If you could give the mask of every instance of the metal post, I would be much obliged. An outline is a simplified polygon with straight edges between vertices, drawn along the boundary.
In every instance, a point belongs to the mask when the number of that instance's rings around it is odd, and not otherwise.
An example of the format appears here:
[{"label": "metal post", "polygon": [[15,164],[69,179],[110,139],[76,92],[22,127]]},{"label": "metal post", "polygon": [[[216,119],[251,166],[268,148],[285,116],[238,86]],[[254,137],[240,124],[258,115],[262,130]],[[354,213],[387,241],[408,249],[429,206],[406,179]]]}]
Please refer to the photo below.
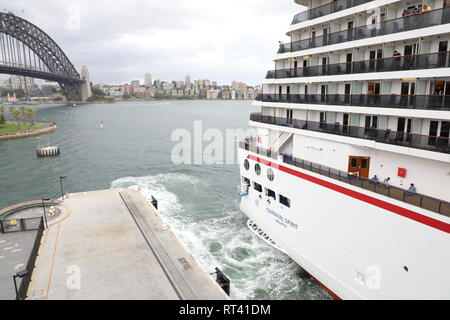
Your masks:
[{"label": "metal post", "polygon": [[16,280],[17,274],[14,274],[13,277],[15,290],[16,296],[16,300],[19,300],[18,292],[17,283],[16,285]]},{"label": "metal post", "polygon": [[[16,296],[16,300],[20,300],[19,297],[19,293],[17,287],[16,281],[16,277],[23,278],[29,275],[29,271],[26,269],[25,270],[17,272],[17,273],[13,275],[14,284],[15,288]],[[25,297],[22,298],[26,298],[26,291],[25,293]]]},{"label": "metal post", "polygon": [[51,200],[49,199],[42,199],[42,202],[44,214],[45,228],[48,228],[47,218],[46,217],[45,207],[45,203],[43,202]]},{"label": "metal post", "polygon": [[62,180],[63,179],[67,178],[67,176],[60,176],[60,181],[61,191],[61,195],[62,195],[61,199],[64,200],[64,194]]}]

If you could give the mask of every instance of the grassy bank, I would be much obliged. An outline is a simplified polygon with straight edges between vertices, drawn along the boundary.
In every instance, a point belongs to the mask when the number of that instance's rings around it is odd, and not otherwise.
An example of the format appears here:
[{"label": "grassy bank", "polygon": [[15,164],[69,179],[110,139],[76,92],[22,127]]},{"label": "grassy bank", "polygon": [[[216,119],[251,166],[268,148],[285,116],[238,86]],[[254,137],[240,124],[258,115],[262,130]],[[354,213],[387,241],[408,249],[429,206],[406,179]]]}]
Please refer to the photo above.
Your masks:
[{"label": "grassy bank", "polygon": [[21,132],[30,130],[34,130],[43,128],[44,126],[40,124],[34,124],[32,127],[29,123],[17,125],[17,123],[6,122],[8,123],[0,124],[0,134],[12,133],[17,132]]}]

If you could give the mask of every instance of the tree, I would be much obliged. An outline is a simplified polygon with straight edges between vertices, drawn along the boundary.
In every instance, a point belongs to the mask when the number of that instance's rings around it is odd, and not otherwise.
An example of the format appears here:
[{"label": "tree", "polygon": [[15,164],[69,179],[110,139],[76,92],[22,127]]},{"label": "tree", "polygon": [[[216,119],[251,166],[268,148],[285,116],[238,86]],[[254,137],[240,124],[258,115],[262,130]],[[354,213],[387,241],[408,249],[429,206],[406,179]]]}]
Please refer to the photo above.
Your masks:
[{"label": "tree", "polygon": [[17,121],[18,127],[19,129],[20,125],[20,120],[22,119],[23,115],[23,114],[19,109],[15,109],[12,115],[13,118]]},{"label": "tree", "polygon": [[1,112],[0,119],[0,124],[6,123],[5,122],[5,117],[4,113],[6,109],[4,105],[0,105],[0,114]]},{"label": "tree", "polygon": [[21,106],[19,109],[20,114],[21,112],[21,117],[19,118],[24,119],[24,123],[25,125],[25,121],[24,117],[25,119],[26,114],[26,110],[25,106]]},{"label": "tree", "polygon": [[14,113],[16,109],[14,106],[10,106],[8,110],[9,110],[10,118],[10,119],[14,119]]},{"label": "tree", "polygon": [[31,126],[35,125],[34,124],[34,118],[36,113],[35,109],[31,108],[27,108],[25,112],[26,114],[26,115],[31,122]]},{"label": "tree", "polygon": [[92,91],[93,95],[96,96],[103,97],[105,96],[105,92],[102,90],[98,88],[94,87],[93,86]]},{"label": "tree", "polygon": [[14,94],[15,92],[16,98],[21,98],[25,97],[25,90],[20,88],[18,89],[14,89],[13,92]]}]

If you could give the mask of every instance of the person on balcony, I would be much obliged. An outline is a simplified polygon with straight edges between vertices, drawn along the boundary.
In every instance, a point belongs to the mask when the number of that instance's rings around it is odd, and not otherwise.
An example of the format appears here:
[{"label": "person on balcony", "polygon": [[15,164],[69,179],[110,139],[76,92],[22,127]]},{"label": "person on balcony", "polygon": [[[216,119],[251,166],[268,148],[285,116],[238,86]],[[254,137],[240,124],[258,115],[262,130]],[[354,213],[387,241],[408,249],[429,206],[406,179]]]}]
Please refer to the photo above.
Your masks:
[{"label": "person on balcony", "polygon": [[385,188],[388,189],[390,185],[390,177],[388,177],[384,179],[383,183]]},{"label": "person on balcony", "polygon": [[371,180],[370,183],[373,184],[378,184],[379,180],[380,179],[376,176],[378,175],[374,175],[370,180]]},{"label": "person on balcony", "polygon": [[396,50],[394,50],[393,55],[394,59],[393,60],[393,69],[395,70],[400,68],[401,54],[401,53]]},{"label": "person on balcony", "polygon": [[411,196],[415,194],[416,192],[416,188],[414,184],[412,182],[409,188],[407,193],[406,191],[406,195],[408,196]]},{"label": "person on balcony", "polygon": [[431,11],[431,7],[427,5],[424,5],[423,9],[422,10],[422,14],[423,12],[427,12]]}]

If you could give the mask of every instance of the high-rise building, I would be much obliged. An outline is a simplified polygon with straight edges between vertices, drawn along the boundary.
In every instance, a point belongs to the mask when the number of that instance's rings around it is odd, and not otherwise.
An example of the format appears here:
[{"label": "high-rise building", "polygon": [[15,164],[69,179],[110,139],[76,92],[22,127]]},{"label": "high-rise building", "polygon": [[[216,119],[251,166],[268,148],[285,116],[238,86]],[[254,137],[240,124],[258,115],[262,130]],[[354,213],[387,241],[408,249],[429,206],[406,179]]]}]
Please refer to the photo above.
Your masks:
[{"label": "high-rise building", "polygon": [[13,90],[21,88],[21,78],[19,76],[15,75],[11,75],[11,76],[10,80],[11,84]]},{"label": "high-rise building", "polygon": [[152,85],[152,77],[150,73],[146,73],[145,75],[144,86],[151,87]]},{"label": "high-rise building", "polygon": [[186,87],[190,87],[191,85],[191,80],[190,75],[186,75],[185,79],[185,83]]}]

